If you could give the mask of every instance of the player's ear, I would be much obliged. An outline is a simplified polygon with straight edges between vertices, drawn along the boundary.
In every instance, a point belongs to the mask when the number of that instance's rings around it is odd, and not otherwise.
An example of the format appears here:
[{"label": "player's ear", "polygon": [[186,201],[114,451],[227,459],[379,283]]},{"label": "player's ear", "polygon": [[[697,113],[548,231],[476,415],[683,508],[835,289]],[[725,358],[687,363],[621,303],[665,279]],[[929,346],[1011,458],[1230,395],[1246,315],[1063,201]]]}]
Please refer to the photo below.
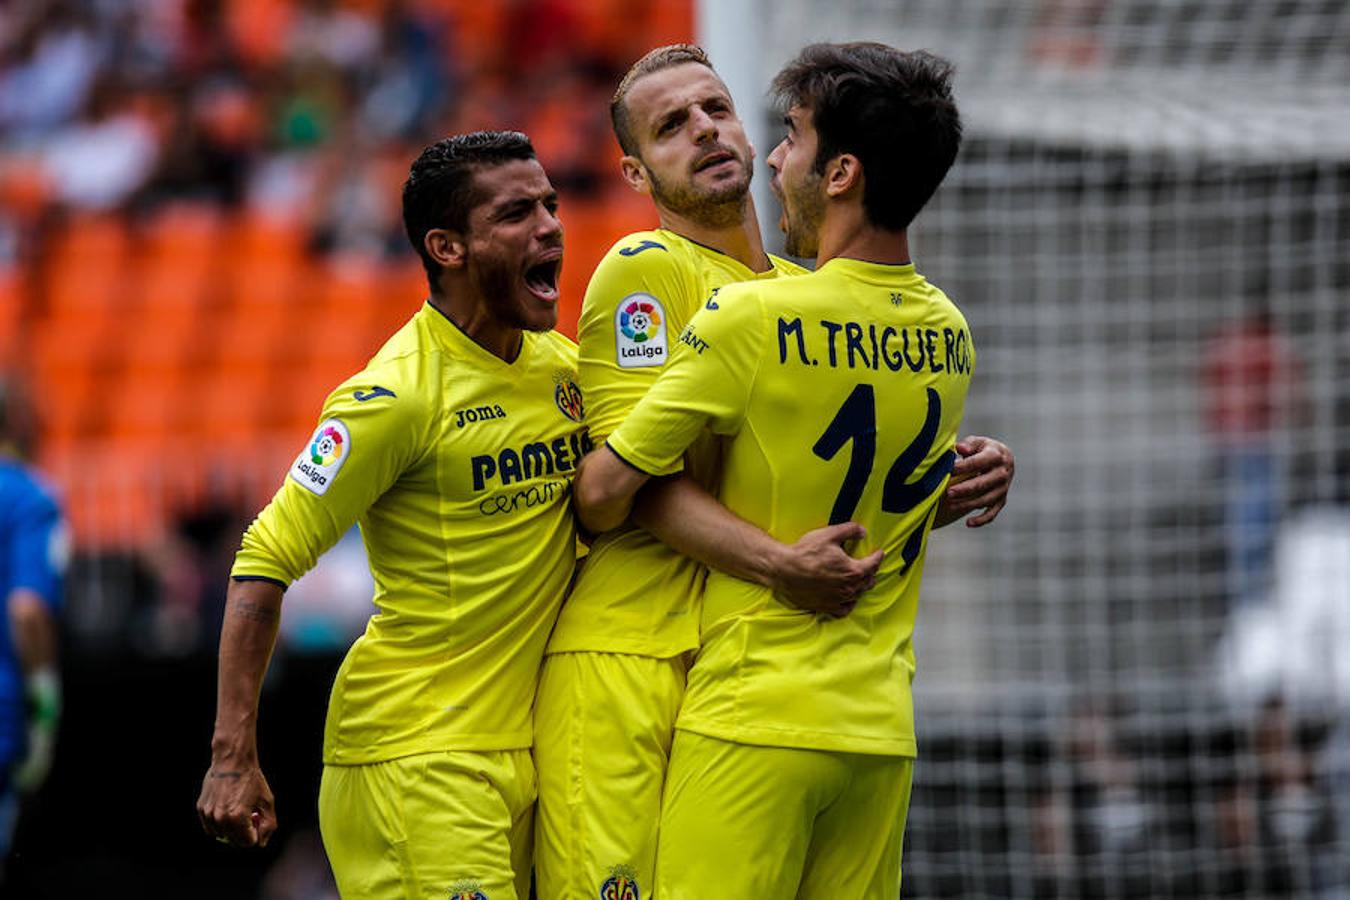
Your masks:
[{"label": "player's ear", "polygon": [[424,238],[424,247],[430,256],[444,268],[463,268],[467,255],[467,241],[462,232],[448,229],[429,229]]},{"label": "player's ear", "polygon": [[863,181],[863,171],[861,162],[854,154],[842,153],[827,162],[823,178],[828,197],[841,198],[852,190],[861,188]]},{"label": "player's ear", "polygon": [[621,158],[621,173],[624,179],[633,190],[645,195],[650,195],[651,191],[647,171],[640,159],[634,156],[626,155]]}]

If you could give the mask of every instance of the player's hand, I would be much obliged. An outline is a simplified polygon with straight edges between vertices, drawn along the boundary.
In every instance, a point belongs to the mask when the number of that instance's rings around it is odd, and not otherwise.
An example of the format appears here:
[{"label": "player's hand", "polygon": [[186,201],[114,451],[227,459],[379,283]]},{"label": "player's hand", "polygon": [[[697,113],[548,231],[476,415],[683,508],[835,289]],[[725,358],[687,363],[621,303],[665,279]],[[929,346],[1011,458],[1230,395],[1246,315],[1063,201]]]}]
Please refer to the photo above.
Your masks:
[{"label": "player's hand", "polygon": [[206,833],[219,841],[241,847],[266,846],[277,826],[273,795],[261,770],[257,765],[236,765],[229,763],[214,763],[206,774],[197,806],[199,818]]},{"label": "player's hand", "polygon": [[27,754],[13,772],[13,781],[22,793],[28,794],[37,791],[46,780],[51,768],[54,755],[56,734],[55,723],[36,720],[29,723]]},{"label": "player's hand", "polygon": [[851,556],[848,549],[865,535],[865,528],[855,523],[844,523],[811,531],[785,550],[780,564],[776,569],[772,587],[781,600],[800,609],[836,617],[847,615],[854,608],[860,595],[874,585],[883,554],[880,549],[859,560]]},{"label": "player's hand", "polygon": [[939,504],[936,523],[944,525],[972,512],[979,511],[965,520],[968,527],[980,527],[994,521],[1006,504],[1015,469],[1015,461],[1011,450],[999,440],[981,436],[969,436],[956,443],[957,459],[947,488]]}]

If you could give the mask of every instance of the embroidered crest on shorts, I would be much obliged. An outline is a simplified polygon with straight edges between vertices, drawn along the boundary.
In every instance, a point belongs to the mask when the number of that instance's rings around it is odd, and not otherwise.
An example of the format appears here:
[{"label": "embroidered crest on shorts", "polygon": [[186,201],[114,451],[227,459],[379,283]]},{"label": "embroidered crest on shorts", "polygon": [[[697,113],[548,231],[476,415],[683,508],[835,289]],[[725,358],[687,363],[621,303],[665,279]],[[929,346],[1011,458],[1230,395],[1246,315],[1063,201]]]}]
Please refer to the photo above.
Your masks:
[{"label": "embroidered crest on shorts", "polygon": [[615,315],[616,357],[619,366],[623,368],[662,366],[668,357],[666,320],[665,311],[660,301],[652,295],[644,293],[635,293],[629,295],[619,302]]},{"label": "embroidered crest on shorts", "polygon": [[457,882],[451,886],[447,900],[489,900],[488,895],[482,891],[479,882],[472,880]]},{"label": "embroidered crest on shorts", "polygon": [[352,445],[350,434],[345,424],[338,419],[330,419],[321,423],[309,443],[296,459],[290,474],[299,484],[317,495],[323,495],[351,453]]},{"label": "embroidered crest on shorts", "polygon": [[610,869],[610,876],[601,884],[598,896],[600,900],[641,900],[639,887],[635,871],[630,866],[620,865]]}]

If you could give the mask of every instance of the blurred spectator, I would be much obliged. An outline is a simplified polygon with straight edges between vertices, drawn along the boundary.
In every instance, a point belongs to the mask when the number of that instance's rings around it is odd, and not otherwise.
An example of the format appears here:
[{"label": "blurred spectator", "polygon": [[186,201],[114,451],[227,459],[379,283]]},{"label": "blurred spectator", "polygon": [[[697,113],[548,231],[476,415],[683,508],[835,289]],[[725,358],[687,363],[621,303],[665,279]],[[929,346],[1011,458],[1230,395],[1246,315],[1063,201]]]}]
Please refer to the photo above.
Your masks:
[{"label": "blurred spectator", "polygon": [[1151,835],[1157,831],[1156,813],[1145,795],[1137,762],[1125,748],[1118,734],[1119,721],[1101,700],[1082,701],[1067,721],[1060,752],[1067,763],[1067,778],[1057,780],[1037,805],[1036,849],[1050,877],[1062,885],[1057,894],[1076,897],[1154,897],[1157,886],[1151,881],[1147,858]]},{"label": "blurred spectator", "polygon": [[105,210],[119,207],[149,180],[159,157],[159,137],[145,110],[135,108],[135,95],[128,93],[111,77],[97,82],[90,94],[84,117],[58,129],[45,144],[41,152],[41,161],[53,189],[53,199],[66,207],[83,210]]},{"label": "blurred spectator", "polygon": [[1265,600],[1269,592],[1270,559],[1283,493],[1274,443],[1275,432],[1289,421],[1297,372],[1295,360],[1269,314],[1263,311],[1225,325],[1214,335],[1204,353],[1202,371],[1207,423],[1217,453],[1223,491],[1224,539],[1227,561],[1226,589],[1231,603],[1244,607]]},{"label": "blurred spectator", "polygon": [[20,4],[9,24],[13,32],[4,43],[6,50],[0,51],[0,129],[6,145],[24,144],[41,137],[72,120],[84,106],[88,94],[106,58],[97,22],[84,5],[68,0]]},{"label": "blurred spectator", "polygon": [[1334,855],[1336,826],[1332,799],[1316,765],[1318,736],[1309,728],[1299,726],[1283,698],[1275,694],[1263,704],[1252,727],[1250,745],[1254,765],[1241,774],[1234,788],[1224,796],[1221,837],[1223,855],[1239,863],[1229,873],[1238,879],[1230,888],[1265,897],[1327,897],[1339,878]]}]

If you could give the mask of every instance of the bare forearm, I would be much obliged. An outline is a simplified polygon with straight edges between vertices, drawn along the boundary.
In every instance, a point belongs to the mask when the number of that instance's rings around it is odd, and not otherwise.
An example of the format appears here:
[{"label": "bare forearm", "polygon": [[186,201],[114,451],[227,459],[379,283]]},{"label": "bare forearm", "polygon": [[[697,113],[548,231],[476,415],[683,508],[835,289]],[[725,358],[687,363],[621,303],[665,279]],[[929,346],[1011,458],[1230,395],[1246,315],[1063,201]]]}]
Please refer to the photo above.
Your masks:
[{"label": "bare forearm", "polygon": [[22,588],[17,588],[9,594],[7,605],[12,638],[22,671],[28,674],[56,667],[58,642],[56,620],[38,593]]},{"label": "bare forearm", "polygon": [[283,590],[279,585],[264,581],[230,581],[219,650],[217,708],[212,747],[213,759],[246,762],[256,761],[256,726],[261,686],[278,634]]},{"label": "bare forearm", "polygon": [[573,483],[573,506],[584,529],[596,535],[617,527],[629,518],[635,495],[650,476],[636,470],[620,459],[606,444],[586,456],[579,467]]},{"label": "bare forearm", "polygon": [[768,586],[772,586],[772,575],[780,560],[785,547],[762,530],[734,514],[688,476],[680,476],[648,483],[638,494],[633,509],[633,521],[673,549],[707,566],[739,578]]}]

